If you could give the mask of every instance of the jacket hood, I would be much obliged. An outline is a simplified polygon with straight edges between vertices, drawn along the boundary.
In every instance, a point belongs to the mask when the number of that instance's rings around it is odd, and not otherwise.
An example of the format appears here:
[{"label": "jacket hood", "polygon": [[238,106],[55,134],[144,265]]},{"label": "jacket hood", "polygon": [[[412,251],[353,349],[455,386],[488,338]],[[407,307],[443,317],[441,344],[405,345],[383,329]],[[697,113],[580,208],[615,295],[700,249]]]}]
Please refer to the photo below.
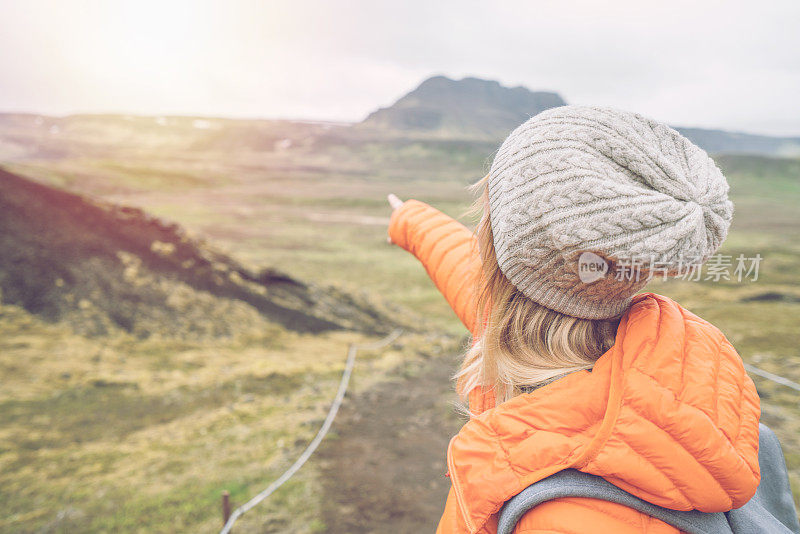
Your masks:
[{"label": "jacket hood", "polygon": [[598,359],[592,371],[578,371],[530,393],[520,395],[474,418],[452,439],[448,451],[448,466],[459,510],[471,533],[492,524],[504,502],[531,484],[568,467],[601,476],[625,491],[657,505],[677,510],[725,511],[742,506],[753,496],[759,483],[758,447],[760,403],[753,383],[746,373],[739,355],[719,330],[662,295],[639,294],[621,320],[614,346]]}]

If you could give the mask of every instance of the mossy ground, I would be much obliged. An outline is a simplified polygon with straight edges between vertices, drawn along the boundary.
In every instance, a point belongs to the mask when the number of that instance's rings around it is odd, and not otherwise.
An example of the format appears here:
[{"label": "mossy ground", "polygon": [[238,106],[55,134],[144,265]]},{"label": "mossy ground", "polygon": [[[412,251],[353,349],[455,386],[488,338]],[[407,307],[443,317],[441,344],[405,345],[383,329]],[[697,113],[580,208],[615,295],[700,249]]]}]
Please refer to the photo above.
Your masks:
[{"label": "mossy ground", "polygon": [[[5,504],[0,526],[2,532],[54,531],[58,532],[119,531],[144,532],[213,531],[220,524],[220,493],[228,489],[234,503],[242,504],[288,467],[317,431],[335,394],[349,343],[368,340],[359,334],[339,332],[318,335],[296,334],[274,327],[264,337],[197,342],[136,339],[126,335],[93,339],[77,336],[64,326],[47,324],[17,307],[4,305],[0,310],[0,370],[4,378],[0,394],[0,500]],[[314,468],[304,469],[255,513],[259,524],[269,524],[271,531],[313,532],[318,509]],[[356,393],[367,388],[399,363],[420,358],[419,351],[442,343],[410,334],[381,352],[361,351],[351,389]]]}]

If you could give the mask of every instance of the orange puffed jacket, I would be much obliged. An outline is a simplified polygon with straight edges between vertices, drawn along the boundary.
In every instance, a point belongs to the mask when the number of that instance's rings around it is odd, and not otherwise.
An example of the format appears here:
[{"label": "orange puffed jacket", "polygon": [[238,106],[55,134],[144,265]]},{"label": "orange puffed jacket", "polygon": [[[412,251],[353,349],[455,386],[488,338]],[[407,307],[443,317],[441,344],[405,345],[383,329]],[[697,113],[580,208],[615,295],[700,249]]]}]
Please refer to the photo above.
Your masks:
[{"label": "orange puffed jacket", "polygon": [[[725,511],[742,506],[753,496],[760,481],[758,458],[759,398],[738,354],[718,329],[665,297],[648,293],[638,295],[621,320],[613,347],[598,359],[592,371],[577,371],[528,394],[523,394],[496,406],[492,396],[478,388],[468,395],[472,418],[448,444],[447,465],[452,484],[437,533],[496,533],[497,514],[504,502],[531,484],[561,470],[572,468],[599,476],[630,493],[652,503],[676,510]],[[480,267],[474,234],[458,222],[422,202],[409,200],[393,213],[389,230],[391,240],[417,257],[470,332],[476,334],[475,277]],[[678,531],[665,523],[619,504],[587,498],[563,498],[546,502],[527,512],[517,525],[515,533],[674,533]]]}]

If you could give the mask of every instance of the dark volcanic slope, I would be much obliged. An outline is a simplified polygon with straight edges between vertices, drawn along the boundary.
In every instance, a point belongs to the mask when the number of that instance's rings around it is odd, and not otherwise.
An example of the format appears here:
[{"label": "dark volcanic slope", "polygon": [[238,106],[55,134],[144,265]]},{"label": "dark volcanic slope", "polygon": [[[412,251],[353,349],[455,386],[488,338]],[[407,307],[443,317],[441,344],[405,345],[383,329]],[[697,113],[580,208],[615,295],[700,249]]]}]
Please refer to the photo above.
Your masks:
[{"label": "dark volcanic slope", "polygon": [[118,327],[144,337],[152,334],[190,336],[228,335],[235,332],[245,318],[259,315],[297,331],[319,331],[344,328],[380,333],[391,327],[385,315],[365,303],[331,289],[321,289],[268,269],[254,273],[225,255],[188,236],[179,226],[162,221],[136,209],[105,204],[34,182],[0,169],[0,286],[3,302],[21,306],[50,320],[81,317],[77,330],[94,335]]}]

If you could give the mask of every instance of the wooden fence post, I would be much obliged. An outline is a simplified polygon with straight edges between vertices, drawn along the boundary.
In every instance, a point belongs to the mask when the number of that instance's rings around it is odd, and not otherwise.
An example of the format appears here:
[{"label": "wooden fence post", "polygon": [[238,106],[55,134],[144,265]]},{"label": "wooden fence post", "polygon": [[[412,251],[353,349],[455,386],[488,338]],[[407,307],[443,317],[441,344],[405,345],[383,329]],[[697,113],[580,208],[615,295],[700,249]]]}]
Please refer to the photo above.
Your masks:
[{"label": "wooden fence post", "polygon": [[230,495],[227,490],[223,490],[222,495],[222,507],[223,521],[223,525],[227,524],[227,522],[231,515]]}]

